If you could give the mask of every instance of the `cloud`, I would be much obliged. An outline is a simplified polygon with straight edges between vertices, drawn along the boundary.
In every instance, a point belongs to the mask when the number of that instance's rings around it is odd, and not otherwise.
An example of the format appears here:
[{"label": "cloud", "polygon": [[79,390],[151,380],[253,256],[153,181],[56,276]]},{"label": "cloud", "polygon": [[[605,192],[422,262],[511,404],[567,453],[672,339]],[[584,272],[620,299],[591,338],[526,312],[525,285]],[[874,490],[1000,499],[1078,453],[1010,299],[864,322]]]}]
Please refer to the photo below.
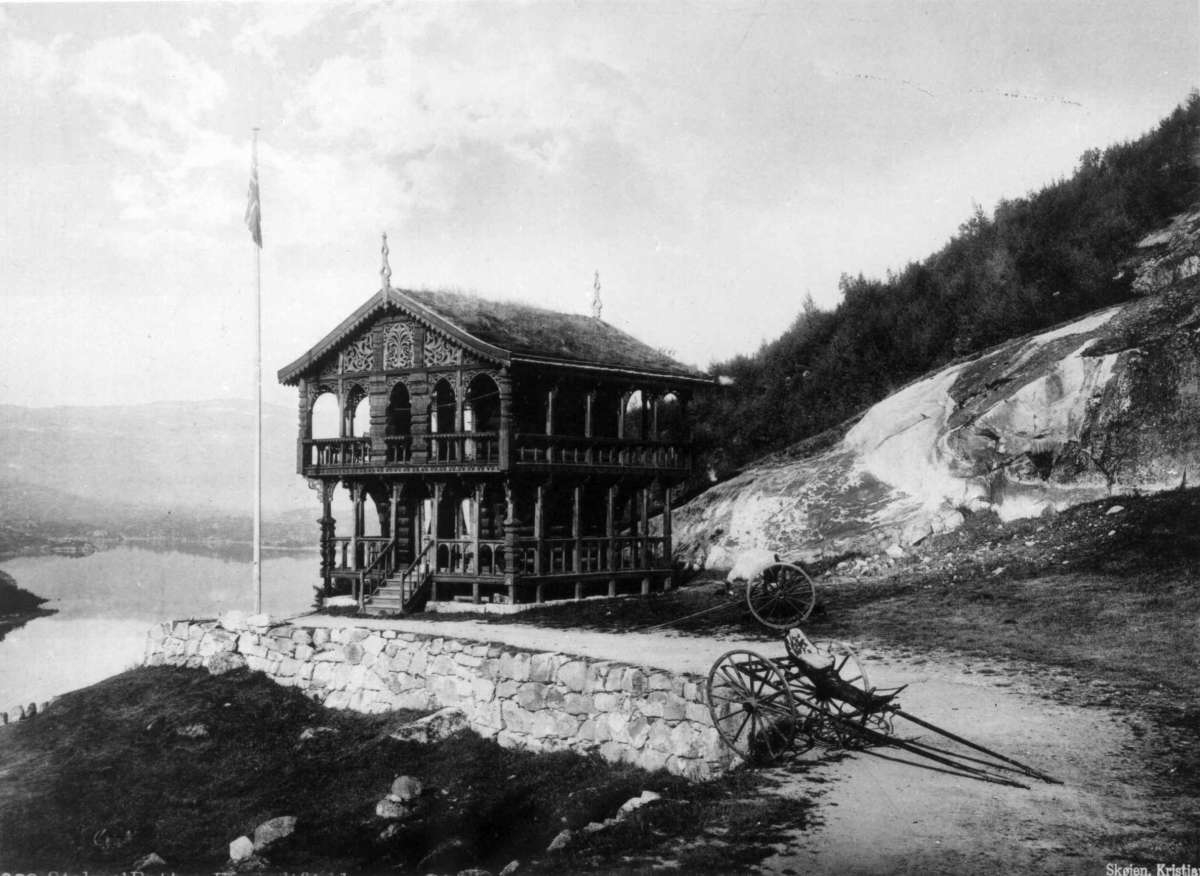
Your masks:
[{"label": "cloud", "polygon": [[45,45],[33,40],[11,35],[2,43],[4,77],[14,79],[26,85],[45,90],[63,74],[63,51],[71,40],[70,35],[59,35]]},{"label": "cloud", "polygon": [[214,30],[211,20],[206,17],[193,17],[188,20],[185,26],[185,31],[189,37],[196,38],[210,33]]},{"label": "cloud", "polygon": [[217,106],[226,96],[228,89],[222,76],[206,63],[186,56],[160,35],[143,34],[100,40],[81,54],[75,64],[75,92],[100,108],[125,119],[129,113],[142,115],[146,120],[163,125],[176,135],[186,135],[194,132],[196,120]]},{"label": "cloud", "polygon": [[327,14],[331,6],[327,4],[283,3],[269,3],[254,7],[253,17],[233,39],[233,47],[238,52],[252,56],[273,67],[278,67],[281,63],[279,53],[283,45],[307,32]]}]

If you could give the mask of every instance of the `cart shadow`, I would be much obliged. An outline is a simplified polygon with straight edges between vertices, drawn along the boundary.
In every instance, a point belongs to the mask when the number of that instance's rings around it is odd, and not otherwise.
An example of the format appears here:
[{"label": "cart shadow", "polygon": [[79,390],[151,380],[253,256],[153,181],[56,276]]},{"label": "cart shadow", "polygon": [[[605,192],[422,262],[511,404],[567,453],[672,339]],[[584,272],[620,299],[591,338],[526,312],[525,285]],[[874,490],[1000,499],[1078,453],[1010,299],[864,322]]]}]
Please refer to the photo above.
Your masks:
[{"label": "cart shadow", "polygon": [[1026,789],[1030,787],[1009,776],[975,769],[968,766],[958,769],[921,759],[911,759],[889,752],[889,746],[881,745],[846,749],[827,748],[823,750],[813,749],[803,752],[790,754],[769,765],[761,765],[773,772],[792,777],[803,777],[806,781],[818,784],[835,781],[835,778],[815,773],[814,768],[830,766],[851,759],[856,755],[865,755],[922,770],[993,784],[1001,784]]}]

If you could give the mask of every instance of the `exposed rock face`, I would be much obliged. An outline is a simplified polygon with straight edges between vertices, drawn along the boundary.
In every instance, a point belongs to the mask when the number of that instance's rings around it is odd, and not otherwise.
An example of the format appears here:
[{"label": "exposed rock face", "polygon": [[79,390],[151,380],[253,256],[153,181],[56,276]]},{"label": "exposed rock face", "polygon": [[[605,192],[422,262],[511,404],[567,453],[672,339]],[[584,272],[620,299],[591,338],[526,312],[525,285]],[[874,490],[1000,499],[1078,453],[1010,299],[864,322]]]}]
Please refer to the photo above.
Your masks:
[{"label": "exposed rock face", "polygon": [[1004,519],[1032,516],[1114,494],[1161,491],[1200,479],[1200,278],[1195,270],[1200,217],[1198,213],[1141,242],[1145,255],[1135,271],[1146,297],[1092,314],[1038,335],[1011,341],[967,362],[953,364],[903,389],[870,408],[835,447],[802,459],[771,459],[709,490],[675,515],[676,548],[683,559],[711,567],[725,567],[747,548],[769,549],[796,559],[851,551],[876,551],[958,526],[966,513],[992,508]]}]

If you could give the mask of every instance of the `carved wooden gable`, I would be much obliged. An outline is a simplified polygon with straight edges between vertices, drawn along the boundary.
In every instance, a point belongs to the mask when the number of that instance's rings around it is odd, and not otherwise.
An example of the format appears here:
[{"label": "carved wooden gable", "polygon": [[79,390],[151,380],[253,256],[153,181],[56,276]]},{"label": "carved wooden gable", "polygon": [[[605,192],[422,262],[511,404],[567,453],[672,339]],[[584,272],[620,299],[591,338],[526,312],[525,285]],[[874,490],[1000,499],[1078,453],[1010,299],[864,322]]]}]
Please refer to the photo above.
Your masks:
[{"label": "carved wooden gable", "polygon": [[424,349],[424,366],[429,367],[439,367],[460,365],[463,361],[463,348],[456,343],[440,333],[433,331],[427,331],[425,336]]},{"label": "carved wooden gable", "polygon": [[400,322],[385,326],[383,333],[383,365],[384,369],[415,367],[415,345],[414,326],[408,322]]},{"label": "carved wooden gable", "polygon": [[371,333],[368,331],[346,346],[339,355],[339,370],[343,373],[354,373],[370,371],[373,365],[373,346]]}]

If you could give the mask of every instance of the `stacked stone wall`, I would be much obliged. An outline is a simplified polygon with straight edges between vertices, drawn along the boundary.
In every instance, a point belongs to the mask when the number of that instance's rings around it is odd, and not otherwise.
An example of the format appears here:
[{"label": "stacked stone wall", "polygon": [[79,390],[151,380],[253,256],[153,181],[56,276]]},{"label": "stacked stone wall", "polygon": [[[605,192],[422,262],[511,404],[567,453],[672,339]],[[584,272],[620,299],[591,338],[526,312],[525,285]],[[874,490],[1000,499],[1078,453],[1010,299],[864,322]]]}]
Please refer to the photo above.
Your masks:
[{"label": "stacked stone wall", "polygon": [[258,620],[182,621],[156,625],[149,633],[145,663],[201,667],[218,672],[241,666],[263,672],[281,685],[296,687],[325,706],[374,713],[403,708],[425,710],[449,707],[461,709],[473,729],[505,746],[539,751],[572,750],[695,778],[708,778],[726,770],[731,762],[711,724],[701,678],[649,668],[556,653],[528,651],[506,645],[417,634],[389,629],[307,627],[293,624],[270,625],[260,615]]}]

